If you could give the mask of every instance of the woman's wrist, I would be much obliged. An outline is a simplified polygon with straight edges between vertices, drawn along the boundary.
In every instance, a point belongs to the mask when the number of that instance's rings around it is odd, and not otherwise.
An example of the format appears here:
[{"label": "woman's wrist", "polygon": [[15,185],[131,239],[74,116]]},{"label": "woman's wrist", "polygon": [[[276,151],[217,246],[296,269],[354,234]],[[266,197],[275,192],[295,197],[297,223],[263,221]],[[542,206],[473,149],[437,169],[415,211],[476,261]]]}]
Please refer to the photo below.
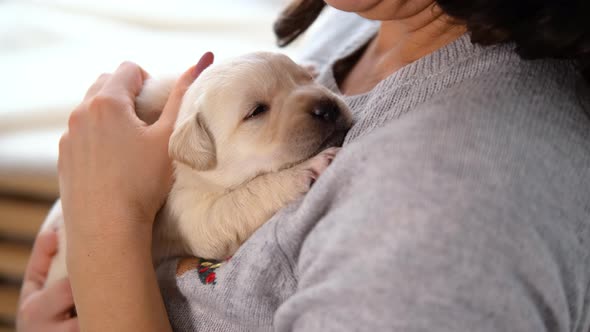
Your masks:
[{"label": "woman's wrist", "polygon": [[94,208],[83,207],[81,209],[77,207],[72,211],[65,215],[65,221],[68,237],[75,237],[90,240],[95,237],[114,236],[121,233],[126,235],[132,233],[150,231],[152,230],[155,213],[148,213],[139,208],[134,207],[132,204],[100,202],[97,202],[98,207]]},{"label": "woman's wrist", "polygon": [[[110,211],[96,211],[96,213],[89,213],[84,216],[72,216],[75,218],[83,218],[84,222],[77,222],[66,229],[67,234],[68,258],[68,265],[72,267],[76,265],[76,261],[89,259],[90,255],[96,259],[102,257],[112,258],[112,254],[117,255],[120,251],[139,250],[146,255],[151,255],[151,247],[153,222],[148,217],[127,211],[120,214],[112,210]],[[142,254],[138,251],[137,255]]]},{"label": "woman's wrist", "polygon": [[[169,329],[152,261],[151,248],[151,226],[147,223],[139,223],[110,219],[108,224],[127,223],[127,227],[118,228],[116,232],[104,232],[86,239],[74,239],[68,236],[67,264],[72,287],[82,328],[93,326],[95,331],[118,330],[130,330],[133,324],[137,324],[140,330],[150,330],[165,331]],[[120,315],[130,319],[109,322],[108,319]],[[148,317],[147,313],[158,313]]]}]

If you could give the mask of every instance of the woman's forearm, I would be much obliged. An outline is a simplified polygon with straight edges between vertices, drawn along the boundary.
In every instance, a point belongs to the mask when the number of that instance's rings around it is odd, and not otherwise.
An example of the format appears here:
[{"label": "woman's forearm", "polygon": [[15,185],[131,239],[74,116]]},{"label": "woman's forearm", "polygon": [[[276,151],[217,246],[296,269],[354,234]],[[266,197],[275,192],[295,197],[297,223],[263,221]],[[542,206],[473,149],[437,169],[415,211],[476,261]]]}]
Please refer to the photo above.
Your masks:
[{"label": "woman's forearm", "polygon": [[169,140],[184,93],[197,77],[213,60],[213,55],[207,52],[198,63],[187,71],[179,78],[158,120],[150,126],[136,117],[135,99],[148,75],[141,67],[129,62],[122,63],[114,73],[101,75],[88,91],[83,101],[70,115],[68,129],[60,139],[58,165],[60,194],[67,237],[67,265],[81,328],[85,331],[171,331],[153,268],[151,254],[152,225],[155,215],[165,200],[172,181],[172,166],[168,151]]},{"label": "woman's forearm", "polygon": [[89,236],[68,239],[68,256],[69,272],[81,328],[84,331],[171,331],[165,308],[159,290],[151,256],[151,225],[147,223],[127,222],[125,229],[118,228],[117,233],[109,232],[108,221],[103,231]]}]

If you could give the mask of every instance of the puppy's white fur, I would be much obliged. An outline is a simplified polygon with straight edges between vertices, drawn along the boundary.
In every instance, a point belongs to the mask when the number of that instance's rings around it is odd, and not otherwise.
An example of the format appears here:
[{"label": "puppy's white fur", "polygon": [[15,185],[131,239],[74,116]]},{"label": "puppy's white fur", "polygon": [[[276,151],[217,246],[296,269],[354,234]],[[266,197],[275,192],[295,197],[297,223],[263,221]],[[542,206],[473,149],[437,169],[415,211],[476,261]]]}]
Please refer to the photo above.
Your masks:
[{"label": "puppy's white fur", "polygon": [[[311,183],[329,165],[337,150],[329,147],[340,143],[352,121],[346,107],[333,93],[314,82],[309,73],[285,56],[271,53],[254,53],[212,66],[205,70],[185,93],[175,128],[170,140],[169,149],[175,168],[175,180],[166,204],[157,216],[154,227],[153,256],[155,263],[167,256],[186,255],[223,260],[233,254],[247,238],[279,209],[307,192]],[[148,80],[136,101],[136,110],[139,117],[147,123],[156,121],[176,80],[164,80]],[[48,283],[66,276],[65,255],[66,240],[59,201],[50,213],[43,227],[58,228],[59,249],[50,269]],[[250,116],[255,109],[262,110],[257,116]]]}]

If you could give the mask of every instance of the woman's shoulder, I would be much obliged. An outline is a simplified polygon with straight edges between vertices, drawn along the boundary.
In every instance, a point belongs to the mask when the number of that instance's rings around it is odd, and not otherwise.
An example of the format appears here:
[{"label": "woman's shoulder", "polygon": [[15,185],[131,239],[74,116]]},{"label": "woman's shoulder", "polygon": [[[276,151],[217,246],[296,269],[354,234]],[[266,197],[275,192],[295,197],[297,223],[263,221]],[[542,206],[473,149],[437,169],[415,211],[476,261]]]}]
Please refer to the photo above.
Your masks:
[{"label": "woman's shoulder", "polygon": [[523,60],[513,51],[513,45],[502,45],[491,47],[473,46],[466,35],[442,50],[403,68],[380,83],[369,93],[359,96],[345,97],[356,115],[356,123],[349,136],[350,142],[380,128],[388,126],[396,127],[408,122],[418,126],[429,126],[429,120],[438,123],[445,123],[449,126],[458,125],[458,130],[468,130],[473,127],[463,123],[479,119],[487,123],[496,123],[500,128],[513,126],[521,120],[524,126],[532,130],[541,126],[550,127],[552,132],[563,131],[565,136],[575,133],[582,136],[589,132],[588,121],[590,114],[590,83],[584,81],[573,62],[560,60]]},{"label": "woman's shoulder", "polygon": [[[586,166],[590,163],[590,84],[583,79],[572,62],[555,60],[529,61],[510,55],[509,61],[496,61],[486,68],[486,57],[476,59],[480,70],[475,74],[448,86],[398,117],[387,122],[372,132],[371,137],[360,139],[358,145],[381,145],[377,142],[393,141],[400,142],[404,145],[435,144],[438,150],[456,150],[457,154],[464,145],[481,153],[485,151],[521,155],[519,149],[525,150],[529,153],[539,153],[539,157],[558,157],[550,153],[549,147],[554,148],[556,153],[569,153],[566,159],[579,157],[586,160]],[[462,64],[469,67],[473,64]]]},{"label": "woman's shoulder", "polygon": [[[512,52],[496,52],[508,58],[504,61],[492,60],[489,67],[485,68],[488,58],[484,55],[477,63],[482,69],[476,75],[461,81],[417,108],[415,114],[416,118],[423,118],[415,123],[426,126],[444,123],[449,129],[466,137],[473,135],[490,137],[488,143],[509,140],[510,145],[498,146],[503,150],[519,147],[532,151],[548,145],[556,147],[560,145],[579,150],[577,155],[589,158],[590,151],[587,143],[590,138],[590,82],[585,81],[572,61],[547,59],[531,61],[522,59]],[[492,51],[488,57],[495,56]],[[452,140],[460,136],[451,136]]]},{"label": "woman's shoulder", "polygon": [[580,73],[575,62],[569,60],[547,59],[531,60],[523,59],[515,53],[513,44],[507,44],[484,48],[481,53],[467,60],[462,65],[470,69],[474,74],[459,82],[455,88],[449,91],[449,100],[463,100],[480,101],[483,108],[496,107],[519,109],[525,112],[539,107],[548,111],[557,108],[566,108],[566,111],[580,111],[585,108],[589,112],[588,108],[590,101],[590,82],[586,82]]},{"label": "woman's shoulder", "polygon": [[436,178],[442,182],[467,181],[481,188],[503,188],[514,195],[518,195],[516,188],[531,192],[563,192],[561,197],[546,197],[551,204],[562,200],[565,207],[590,195],[590,99],[589,87],[571,62],[553,60],[529,61],[519,59],[508,61],[501,65],[492,66],[452,86],[397,118],[391,120],[348,145],[343,154],[349,156],[351,163],[361,161],[365,168],[381,177],[393,173],[403,176],[411,170],[412,176]]}]

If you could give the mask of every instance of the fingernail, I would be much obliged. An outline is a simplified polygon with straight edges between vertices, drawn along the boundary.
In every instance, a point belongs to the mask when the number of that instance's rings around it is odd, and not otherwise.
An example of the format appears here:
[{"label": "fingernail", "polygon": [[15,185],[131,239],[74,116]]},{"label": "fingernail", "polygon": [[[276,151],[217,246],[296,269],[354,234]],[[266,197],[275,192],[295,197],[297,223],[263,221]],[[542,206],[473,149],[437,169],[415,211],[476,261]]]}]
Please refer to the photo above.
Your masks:
[{"label": "fingernail", "polygon": [[196,78],[200,75],[203,70],[213,63],[214,59],[214,54],[211,52],[206,52],[200,59],[197,64],[194,68],[193,72],[193,76]]}]

